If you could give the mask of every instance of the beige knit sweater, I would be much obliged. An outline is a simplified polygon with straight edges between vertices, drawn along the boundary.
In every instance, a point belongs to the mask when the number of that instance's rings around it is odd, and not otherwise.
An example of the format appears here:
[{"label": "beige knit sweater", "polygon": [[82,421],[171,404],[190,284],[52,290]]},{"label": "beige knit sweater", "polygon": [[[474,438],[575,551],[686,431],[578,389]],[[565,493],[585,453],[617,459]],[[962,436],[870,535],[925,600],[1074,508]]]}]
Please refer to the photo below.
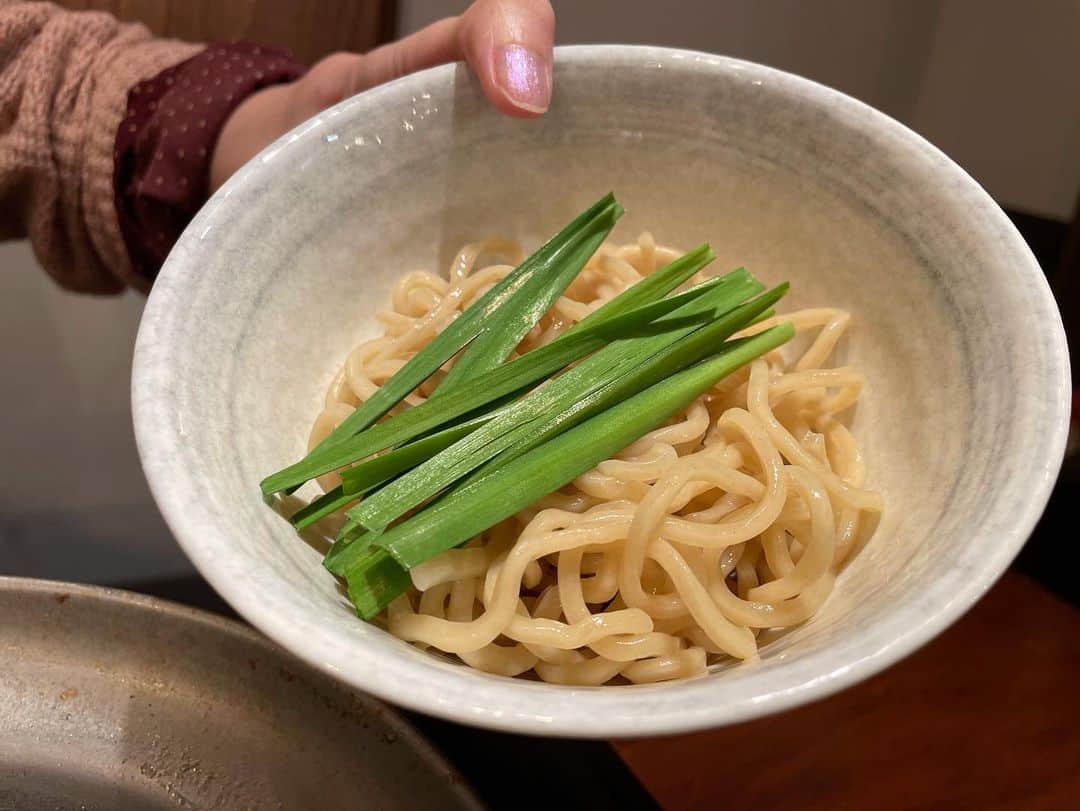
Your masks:
[{"label": "beige knit sweater", "polygon": [[128,91],[134,84],[194,55],[201,46],[153,38],[143,25],[123,24],[104,12],[69,12],[48,3],[0,0],[0,239],[29,237],[39,261],[60,284],[72,290],[100,293],[117,292],[130,285],[145,289],[146,281],[132,271],[118,224],[113,186],[114,144],[117,128],[125,112]]}]

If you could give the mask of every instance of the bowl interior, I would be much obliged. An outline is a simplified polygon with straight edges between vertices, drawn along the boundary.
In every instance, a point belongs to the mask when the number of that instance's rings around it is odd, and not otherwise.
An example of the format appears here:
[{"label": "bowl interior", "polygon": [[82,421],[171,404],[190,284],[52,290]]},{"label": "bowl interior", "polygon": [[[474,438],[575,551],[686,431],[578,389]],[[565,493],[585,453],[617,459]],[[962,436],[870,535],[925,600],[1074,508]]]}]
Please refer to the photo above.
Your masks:
[{"label": "bowl interior", "polygon": [[[554,106],[540,121],[515,121],[494,114],[462,67],[436,68],[357,97],[305,124],[250,163],[204,209],[175,248],[149,301],[137,347],[134,395],[140,452],[156,498],[184,548],[211,583],[250,621],[295,653],[354,684],[396,702],[465,721],[551,734],[611,735],[669,732],[738,720],[818,696],[886,665],[942,629],[987,589],[1028,535],[1060,463],[1068,382],[1059,320],[1037,266],[999,208],[951,161],[893,121],[833,91],[760,66],[700,54],[643,48],[560,48]],[[442,271],[461,244],[495,232],[516,237],[530,249],[609,189],[628,209],[614,236],[627,242],[647,228],[660,242],[686,248],[708,239],[723,270],[743,264],[766,282],[792,282],[786,306],[845,306],[855,317],[840,357],[862,369],[870,381],[852,421],[873,484],[884,492],[888,508],[873,538],[848,567],[818,617],[764,647],[759,660],[681,684],[586,690],[489,677],[414,649],[356,618],[318,557],[260,500],[258,480],[300,455],[329,380],[353,345],[376,330],[372,317],[401,273],[418,268]]]}]

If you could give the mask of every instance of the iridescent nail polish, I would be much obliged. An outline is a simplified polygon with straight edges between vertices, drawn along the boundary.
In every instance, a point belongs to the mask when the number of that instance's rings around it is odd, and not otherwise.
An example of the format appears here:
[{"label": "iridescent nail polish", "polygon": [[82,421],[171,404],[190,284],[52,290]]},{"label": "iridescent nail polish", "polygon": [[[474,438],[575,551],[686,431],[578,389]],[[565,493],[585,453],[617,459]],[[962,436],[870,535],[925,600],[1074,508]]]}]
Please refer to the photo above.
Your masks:
[{"label": "iridescent nail polish", "polygon": [[496,53],[495,67],[497,84],[510,101],[519,108],[537,113],[546,111],[550,102],[551,88],[550,69],[537,53],[521,45],[511,44],[501,46]]}]

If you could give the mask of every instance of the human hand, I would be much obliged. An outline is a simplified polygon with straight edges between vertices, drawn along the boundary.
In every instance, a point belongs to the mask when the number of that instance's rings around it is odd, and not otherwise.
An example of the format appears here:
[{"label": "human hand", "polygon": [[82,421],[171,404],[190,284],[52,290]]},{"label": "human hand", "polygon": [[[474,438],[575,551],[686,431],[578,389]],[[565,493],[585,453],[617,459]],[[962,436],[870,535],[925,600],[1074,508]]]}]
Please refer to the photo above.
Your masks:
[{"label": "human hand", "polygon": [[479,79],[485,95],[501,112],[518,117],[535,117],[546,111],[550,101],[555,18],[548,0],[476,0],[461,16],[443,19],[409,36],[364,54],[336,53],[315,64],[303,77],[291,83],[271,86],[252,95],[236,108],[224,125],[213,152],[210,173],[211,192],[217,189],[232,173],[272,141],[306,119],[352,95],[391,80],[431,66],[464,59]]}]

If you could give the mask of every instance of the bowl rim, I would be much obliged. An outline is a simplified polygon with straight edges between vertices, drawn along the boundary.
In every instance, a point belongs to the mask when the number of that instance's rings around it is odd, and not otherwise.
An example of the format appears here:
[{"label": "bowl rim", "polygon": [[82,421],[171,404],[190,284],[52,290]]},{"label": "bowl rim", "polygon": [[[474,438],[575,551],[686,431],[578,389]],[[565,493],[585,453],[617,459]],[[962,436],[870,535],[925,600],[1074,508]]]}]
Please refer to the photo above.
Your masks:
[{"label": "bowl rim", "polygon": [[[542,693],[521,688],[531,683],[515,680],[475,681],[476,692],[486,695],[487,709],[443,700],[439,688],[411,692],[403,688],[399,676],[419,667],[403,658],[381,656],[380,666],[371,666],[358,659],[328,656],[319,638],[288,617],[265,611],[256,594],[224,576],[219,559],[235,554],[228,545],[219,545],[212,554],[199,540],[206,529],[186,509],[173,481],[154,476],[147,455],[171,449],[164,410],[156,406],[155,388],[147,383],[147,370],[171,353],[159,308],[182,296],[188,279],[174,249],[150,293],[137,336],[132,377],[132,406],[137,446],[152,495],[181,548],[214,589],[246,620],[287,651],[335,678],[396,705],[465,724],[524,734],[586,738],[614,738],[678,734],[735,723],[792,708],[827,696],[878,673],[933,639],[967,612],[1000,577],[1030,535],[1045,508],[1064,457],[1070,404],[1070,375],[1064,331],[1050,288],[1032,252],[1000,207],[971,176],[920,135],[885,114],[835,89],[790,73],[748,61],[699,51],[640,45],[570,45],[555,48],[557,66],[632,62],[643,66],[677,59],[697,63],[697,69],[729,75],[749,73],[817,105],[860,117],[863,127],[901,138],[940,164],[971,204],[987,216],[987,222],[1027,263],[1017,271],[1029,276],[1041,306],[1055,317],[1031,325],[1048,347],[1047,364],[1058,372],[1046,407],[1053,418],[1046,427],[1047,458],[1023,476],[1029,500],[995,536],[995,544],[950,599],[942,599],[921,621],[900,628],[885,642],[860,652],[845,651],[813,678],[789,679],[783,688],[729,702],[686,702],[677,709],[634,700],[634,688],[561,688],[569,706],[553,709]],[[194,241],[205,220],[273,156],[306,136],[316,136],[336,116],[357,105],[375,105],[381,97],[452,85],[461,63],[432,67],[349,98],[287,133],[242,167],[204,206],[177,243]],[[694,679],[659,687],[670,694],[702,681]]]}]

